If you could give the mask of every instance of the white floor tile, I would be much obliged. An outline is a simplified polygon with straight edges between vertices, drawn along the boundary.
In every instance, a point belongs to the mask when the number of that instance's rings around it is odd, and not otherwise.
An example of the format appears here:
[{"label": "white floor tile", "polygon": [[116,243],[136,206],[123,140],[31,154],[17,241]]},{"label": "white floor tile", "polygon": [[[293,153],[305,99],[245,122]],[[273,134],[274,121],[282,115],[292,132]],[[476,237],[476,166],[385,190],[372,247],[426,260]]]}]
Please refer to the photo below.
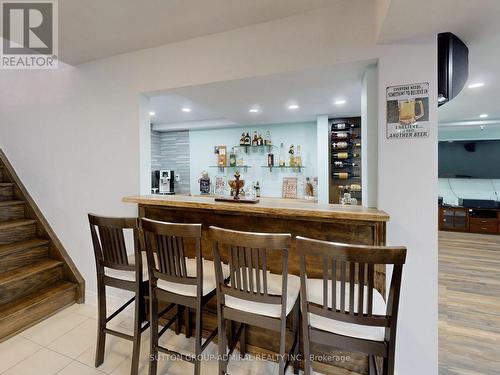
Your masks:
[{"label": "white floor tile", "polygon": [[42,348],[41,346],[29,340],[18,335],[1,343],[0,344],[0,373],[1,373],[28,357]]},{"label": "white floor tile", "polygon": [[87,318],[84,316],[76,314],[64,310],[21,333],[22,336],[43,346],[47,345],[72,329],[83,323]]},{"label": "white floor tile", "polygon": [[97,322],[92,319],[86,319],[83,323],[61,336],[57,339],[49,344],[48,348],[62,354],[75,359],[96,343]]},{"label": "white floor tile", "polygon": [[[133,346],[131,341],[126,340],[109,335],[107,335],[106,339],[104,363],[97,368],[98,370],[108,374],[110,374],[123,362],[132,355],[132,350]],[[95,361],[96,346],[94,345],[76,359],[80,362],[93,368]]]},{"label": "white floor tile", "polygon": [[99,371],[92,367],[87,366],[77,361],[74,361],[57,373],[57,375],[103,375],[103,373]]},{"label": "white floor tile", "polygon": [[69,358],[53,351],[43,348],[9,369],[2,375],[51,375],[55,374],[69,364],[72,360]]},{"label": "white floor tile", "polygon": [[75,313],[84,316],[88,318],[97,319],[97,317],[98,309],[96,305],[92,304],[73,304],[65,310],[71,313]]}]

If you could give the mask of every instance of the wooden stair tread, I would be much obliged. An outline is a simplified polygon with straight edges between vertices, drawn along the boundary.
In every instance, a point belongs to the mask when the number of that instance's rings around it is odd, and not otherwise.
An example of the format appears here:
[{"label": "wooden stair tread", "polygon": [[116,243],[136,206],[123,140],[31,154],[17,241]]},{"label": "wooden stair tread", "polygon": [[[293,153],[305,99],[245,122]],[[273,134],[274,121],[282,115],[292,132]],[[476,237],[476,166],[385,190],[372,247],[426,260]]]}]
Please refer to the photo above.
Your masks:
[{"label": "wooden stair tread", "polygon": [[0,208],[8,206],[23,205],[25,204],[25,202],[21,200],[9,200],[5,201],[0,201]]},{"label": "wooden stair tread", "polygon": [[8,303],[0,307],[0,341],[39,322],[64,307],[74,303],[74,295],[76,292],[77,284],[65,280],[61,280],[53,284],[17,300]]},{"label": "wooden stair tread", "polygon": [[36,224],[37,222],[36,220],[28,219],[20,219],[16,220],[13,220],[4,222],[0,222],[0,231],[5,229],[9,229],[22,226]]},{"label": "wooden stair tread", "polygon": [[34,239],[23,241],[16,242],[9,244],[0,245],[0,255],[4,253],[8,253],[12,251],[19,250],[25,250],[37,247],[48,245],[50,242],[49,240],[39,238],[35,238],[37,239]]},{"label": "wooden stair tread", "polygon": [[48,258],[45,260],[11,270],[4,273],[0,274],[0,286],[3,284],[12,282],[16,280],[21,279],[27,278],[38,273],[58,267],[62,266],[63,262],[56,260]]},{"label": "wooden stair tread", "polygon": [[8,182],[0,182],[0,187],[7,187],[14,186],[14,183]]}]

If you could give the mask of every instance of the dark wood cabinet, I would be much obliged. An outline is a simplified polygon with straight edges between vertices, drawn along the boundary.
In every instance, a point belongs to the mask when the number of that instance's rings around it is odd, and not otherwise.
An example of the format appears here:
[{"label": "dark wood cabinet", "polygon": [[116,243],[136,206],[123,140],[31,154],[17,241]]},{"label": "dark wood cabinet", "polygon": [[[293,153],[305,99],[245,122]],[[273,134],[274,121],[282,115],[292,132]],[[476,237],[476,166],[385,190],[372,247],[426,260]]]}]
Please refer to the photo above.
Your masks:
[{"label": "dark wood cabinet", "polygon": [[439,207],[439,230],[477,233],[500,234],[500,210],[496,209],[473,209],[461,207]]}]

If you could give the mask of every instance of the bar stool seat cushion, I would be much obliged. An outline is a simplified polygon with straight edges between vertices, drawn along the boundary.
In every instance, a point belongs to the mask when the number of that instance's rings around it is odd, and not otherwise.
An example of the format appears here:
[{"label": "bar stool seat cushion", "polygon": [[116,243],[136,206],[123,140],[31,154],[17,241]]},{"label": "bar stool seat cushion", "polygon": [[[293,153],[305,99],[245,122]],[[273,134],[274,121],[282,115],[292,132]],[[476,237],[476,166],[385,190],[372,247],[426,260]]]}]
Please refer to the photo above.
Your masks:
[{"label": "bar stool seat cushion", "polygon": [[[105,275],[117,279],[135,282],[135,271],[129,271],[119,270],[107,267],[105,267],[104,270]],[[143,281],[148,281],[148,271],[147,256],[145,252],[142,252],[142,263]],[[130,253],[127,257],[129,265],[135,265],[135,255]]]},{"label": "bar stool seat cushion", "polygon": [[[177,294],[188,296],[196,297],[197,293],[197,285],[182,284],[158,279],[157,284],[158,288]],[[213,291],[216,287],[216,280],[214,262],[209,260],[203,259],[203,294],[204,296]],[[186,268],[187,276],[196,277],[197,273],[196,258],[186,258]],[[222,263],[222,272],[225,279],[229,277],[230,271],[228,266]]]},{"label": "bar stool seat cushion", "polygon": [[[226,295],[225,298],[225,305],[230,308],[250,313],[255,314],[279,318],[281,315],[281,305],[251,301],[244,299],[237,298],[232,296]],[[294,306],[299,294],[300,288],[300,277],[293,275],[288,275],[287,286],[287,290],[286,315],[288,315]],[[282,275],[270,273],[268,270],[267,274],[268,294],[281,295],[282,293]],[[263,280],[262,275],[260,280]]]},{"label": "bar stool seat cushion", "polygon": [[[368,326],[344,322],[309,313],[309,323],[311,327],[341,335],[357,338],[378,341],[384,341],[385,335],[385,331],[384,327]],[[316,304],[323,305],[323,279],[307,279],[306,287],[307,293],[307,300]],[[373,304],[372,311],[373,315],[386,315],[386,304],[381,294],[375,289],[373,289]],[[337,290],[336,295],[336,305],[339,310],[340,307],[341,291],[341,283],[337,281],[336,286]],[[349,307],[349,296],[350,292],[349,283],[345,283],[345,306],[347,311]],[[354,291],[355,297],[354,308],[354,312],[358,312],[358,286],[356,285]],[[367,286],[364,286],[364,292],[363,312],[367,314]],[[331,282],[328,280],[328,307],[332,306]]]}]

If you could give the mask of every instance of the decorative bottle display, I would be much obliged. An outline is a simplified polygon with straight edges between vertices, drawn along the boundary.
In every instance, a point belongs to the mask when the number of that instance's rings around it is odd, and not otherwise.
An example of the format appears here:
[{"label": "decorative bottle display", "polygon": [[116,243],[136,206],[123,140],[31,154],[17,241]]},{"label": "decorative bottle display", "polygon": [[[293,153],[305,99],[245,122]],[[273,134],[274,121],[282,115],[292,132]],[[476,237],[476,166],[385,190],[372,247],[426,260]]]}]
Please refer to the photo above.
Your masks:
[{"label": "decorative bottle display", "polygon": [[295,166],[302,166],[303,164],[301,153],[301,146],[299,145],[298,144],[296,149],[295,156]]},{"label": "decorative bottle display", "polygon": [[255,193],[257,198],[259,198],[261,195],[261,190],[259,182],[257,181],[254,187]]},{"label": "decorative bottle display", "polygon": [[257,141],[257,145],[260,146],[262,146],[264,142],[264,141],[262,137],[260,132],[258,135]]},{"label": "decorative bottle display", "polygon": [[246,137],[245,132],[243,132],[239,142],[240,146],[244,146],[246,143]]},{"label": "decorative bottle display", "polygon": [[210,194],[210,180],[209,175],[207,171],[203,171],[199,180],[200,190],[200,194],[204,195],[209,194]]},{"label": "decorative bottle display", "polygon": [[361,204],[361,187],[360,183],[361,173],[361,158],[361,137],[360,118],[351,118],[346,120],[342,119],[331,121],[331,127],[330,140],[331,144],[330,148],[331,170],[331,181],[334,186],[333,190],[334,194],[330,203],[353,204]]},{"label": "decorative bottle display", "polygon": [[280,144],[279,159],[279,165],[280,167],[284,167],[285,165],[285,151],[284,144],[282,143]]},{"label": "decorative bottle display", "polygon": [[238,166],[242,166],[244,165],[243,152],[242,154],[241,150],[237,149],[236,154],[236,165]]}]

